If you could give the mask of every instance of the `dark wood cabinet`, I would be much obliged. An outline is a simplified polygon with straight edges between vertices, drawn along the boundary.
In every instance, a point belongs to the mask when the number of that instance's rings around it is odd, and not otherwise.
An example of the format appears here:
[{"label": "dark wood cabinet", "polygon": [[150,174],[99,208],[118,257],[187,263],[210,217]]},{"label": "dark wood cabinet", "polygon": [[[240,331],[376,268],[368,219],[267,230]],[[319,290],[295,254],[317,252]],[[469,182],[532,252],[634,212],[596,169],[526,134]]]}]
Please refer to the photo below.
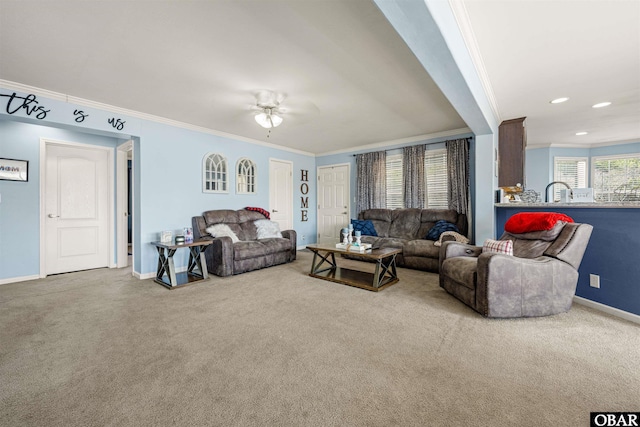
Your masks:
[{"label": "dark wood cabinet", "polygon": [[525,186],[525,162],[526,132],[525,121],[526,117],[503,121],[499,127],[499,141],[498,154],[499,158],[498,169],[498,183],[499,187],[508,187],[515,186],[519,183]]}]

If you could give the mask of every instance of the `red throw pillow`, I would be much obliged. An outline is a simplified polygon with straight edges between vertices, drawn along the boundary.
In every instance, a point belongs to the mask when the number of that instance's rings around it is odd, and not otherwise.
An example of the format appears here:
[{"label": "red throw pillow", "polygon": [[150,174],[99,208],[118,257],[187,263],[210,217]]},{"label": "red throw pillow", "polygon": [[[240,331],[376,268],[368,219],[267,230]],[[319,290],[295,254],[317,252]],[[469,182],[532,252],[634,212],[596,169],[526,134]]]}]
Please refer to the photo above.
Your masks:
[{"label": "red throw pillow", "polygon": [[534,231],[549,230],[553,228],[558,221],[574,222],[572,218],[562,213],[546,212],[521,212],[510,217],[505,224],[505,231],[516,234],[524,233]]}]

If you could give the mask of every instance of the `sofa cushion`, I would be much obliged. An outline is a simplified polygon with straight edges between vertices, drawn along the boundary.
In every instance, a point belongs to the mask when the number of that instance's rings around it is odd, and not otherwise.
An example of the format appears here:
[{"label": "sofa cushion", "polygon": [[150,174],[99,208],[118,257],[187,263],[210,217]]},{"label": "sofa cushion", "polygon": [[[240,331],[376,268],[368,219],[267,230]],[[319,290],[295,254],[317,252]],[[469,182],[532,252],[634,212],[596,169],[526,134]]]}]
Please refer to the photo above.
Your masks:
[{"label": "sofa cushion", "polygon": [[207,227],[206,231],[213,237],[221,237],[225,236],[230,237],[233,243],[239,242],[239,239],[235,233],[233,232],[227,224],[214,224],[214,225]]},{"label": "sofa cushion", "polygon": [[549,241],[553,241],[557,238],[567,222],[565,221],[558,221],[551,229],[545,230],[534,231],[525,233],[506,233],[514,239],[537,240]]},{"label": "sofa cushion", "polygon": [[400,209],[392,211],[392,219],[389,231],[388,237],[407,239],[414,239],[418,237],[417,233],[418,233],[421,223],[420,222],[421,209]]},{"label": "sofa cushion", "polygon": [[437,241],[442,233],[446,231],[450,231],[459,232],[459,230],[457,226],[445,220],[438,220],[425,236],[425,239],[435,241]]},{"label": "sofa cushion", "polygon": [[536,258],[542,256],[546,250],[550,247],[553,242],[542,240],[519,239],[514,237],[508,233],[504,233],[500,240],[513,240],[513,255],[520,258]]},{"label": "sofa cushion", "polygon": [[389,247],[402,249],[407,241],[406,239],[395,238],[389,237],[385,237],[387,238],[379,238],[376,242],[376,246],[381,248],[385,248]]},{"label": "sofa cushion", "polygon": [[359,220],[351,219],[351,223],[353,226],[354,231],[360,231],[362,235],[374,236],[378,236],[374,226],[371,220]]},{"label": "sofa cushion", "polygon": [[279,238],[273,237],[275,238],[270,238],[260,239],[259,242],[264,245],[267,251],[267,254],[272,254],[280,252],[289,251],[291,250],[291,241],[285,238]]},{"label": "sofa cushion", "polygon": [[482,251],[484,253],[488,253],[509,255],[513,255],[513,240],[500,240],[486,239],[483,244]]},{"label": "sofa cushion", "polygon": [[277,222],[264,219],[253,221],[256,228],[257,235],[257,239],[261,239],[277,237],[282,237],[282,233],[280,231],[279,225]]},{"label": "sofa cushion", "polygon": [[264,256],[268,254],[269,250],[267,246],[261,242],[257,241],[240,241],[233,244],[234,260],[242,260]]},{"label": "sofa cushion", "polygon": [[383,237],[389,237],[389,229],[391,222],[392,216],[391,214],[392,210],[386,209],[370,209],[365,211],[364,211],[359,214],[359,219],[363,219],[370,220],[373,224],[375,229],[378,236]]},{"label": "sofa cushion", "polygon": [[415,239],[406,242],[403,246],[403,255],[406,257],[414,256],[419,257],[423,257],[438,258],[440,249],[439,247],[434,245],[434,242],[421,239]]}]

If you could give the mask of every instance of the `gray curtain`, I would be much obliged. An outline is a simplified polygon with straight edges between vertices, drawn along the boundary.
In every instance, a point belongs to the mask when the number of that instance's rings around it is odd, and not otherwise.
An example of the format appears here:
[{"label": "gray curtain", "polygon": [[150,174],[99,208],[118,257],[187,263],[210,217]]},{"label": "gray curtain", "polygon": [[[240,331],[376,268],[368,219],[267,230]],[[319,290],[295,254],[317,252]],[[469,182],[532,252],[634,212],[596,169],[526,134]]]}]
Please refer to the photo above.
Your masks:
[{"label": "gray curtain", "polygon": [[382,151],[356,155],[357,185],[357,214],[367,209],[378,208],[386,208],[386,152]]},{"label": "gray curtain", "polygon": [[446,141],[447,157],[448,187],[448,202],[449,208],[463,214],[468,215],[469,201],[469,142],[467,138]]},{"label": "gray curtain", "polygon": [[422,144],[403,148],[403,184],[404,204],[406,208],[418,208],[423,209],[425,206],[425,145]]}]

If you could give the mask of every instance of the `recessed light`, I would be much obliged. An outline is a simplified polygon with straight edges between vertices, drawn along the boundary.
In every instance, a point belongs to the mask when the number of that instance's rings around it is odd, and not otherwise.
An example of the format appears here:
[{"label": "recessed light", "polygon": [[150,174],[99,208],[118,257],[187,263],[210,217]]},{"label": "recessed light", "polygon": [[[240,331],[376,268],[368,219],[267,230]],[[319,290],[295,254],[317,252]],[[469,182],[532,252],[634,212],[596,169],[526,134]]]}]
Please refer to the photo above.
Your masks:
[{"label": "recessed light", "polygon": [[598,103],[592,106],[592,108],[600,108],[605,107],[611,105],[611,102],[600,102],[602,103]]},{"label": "recessed light", "polygon": [[555,104],[562,103],[570,99],[567,97],[562,97],[560,98],[555,99],[551,101],[550,102],[550,103]]},{"label": "recessed light", "polygon": [[578,132],[574,135],[578,136],[587,135],[588,133],[589,132],[582,131],[580,132]]}]

